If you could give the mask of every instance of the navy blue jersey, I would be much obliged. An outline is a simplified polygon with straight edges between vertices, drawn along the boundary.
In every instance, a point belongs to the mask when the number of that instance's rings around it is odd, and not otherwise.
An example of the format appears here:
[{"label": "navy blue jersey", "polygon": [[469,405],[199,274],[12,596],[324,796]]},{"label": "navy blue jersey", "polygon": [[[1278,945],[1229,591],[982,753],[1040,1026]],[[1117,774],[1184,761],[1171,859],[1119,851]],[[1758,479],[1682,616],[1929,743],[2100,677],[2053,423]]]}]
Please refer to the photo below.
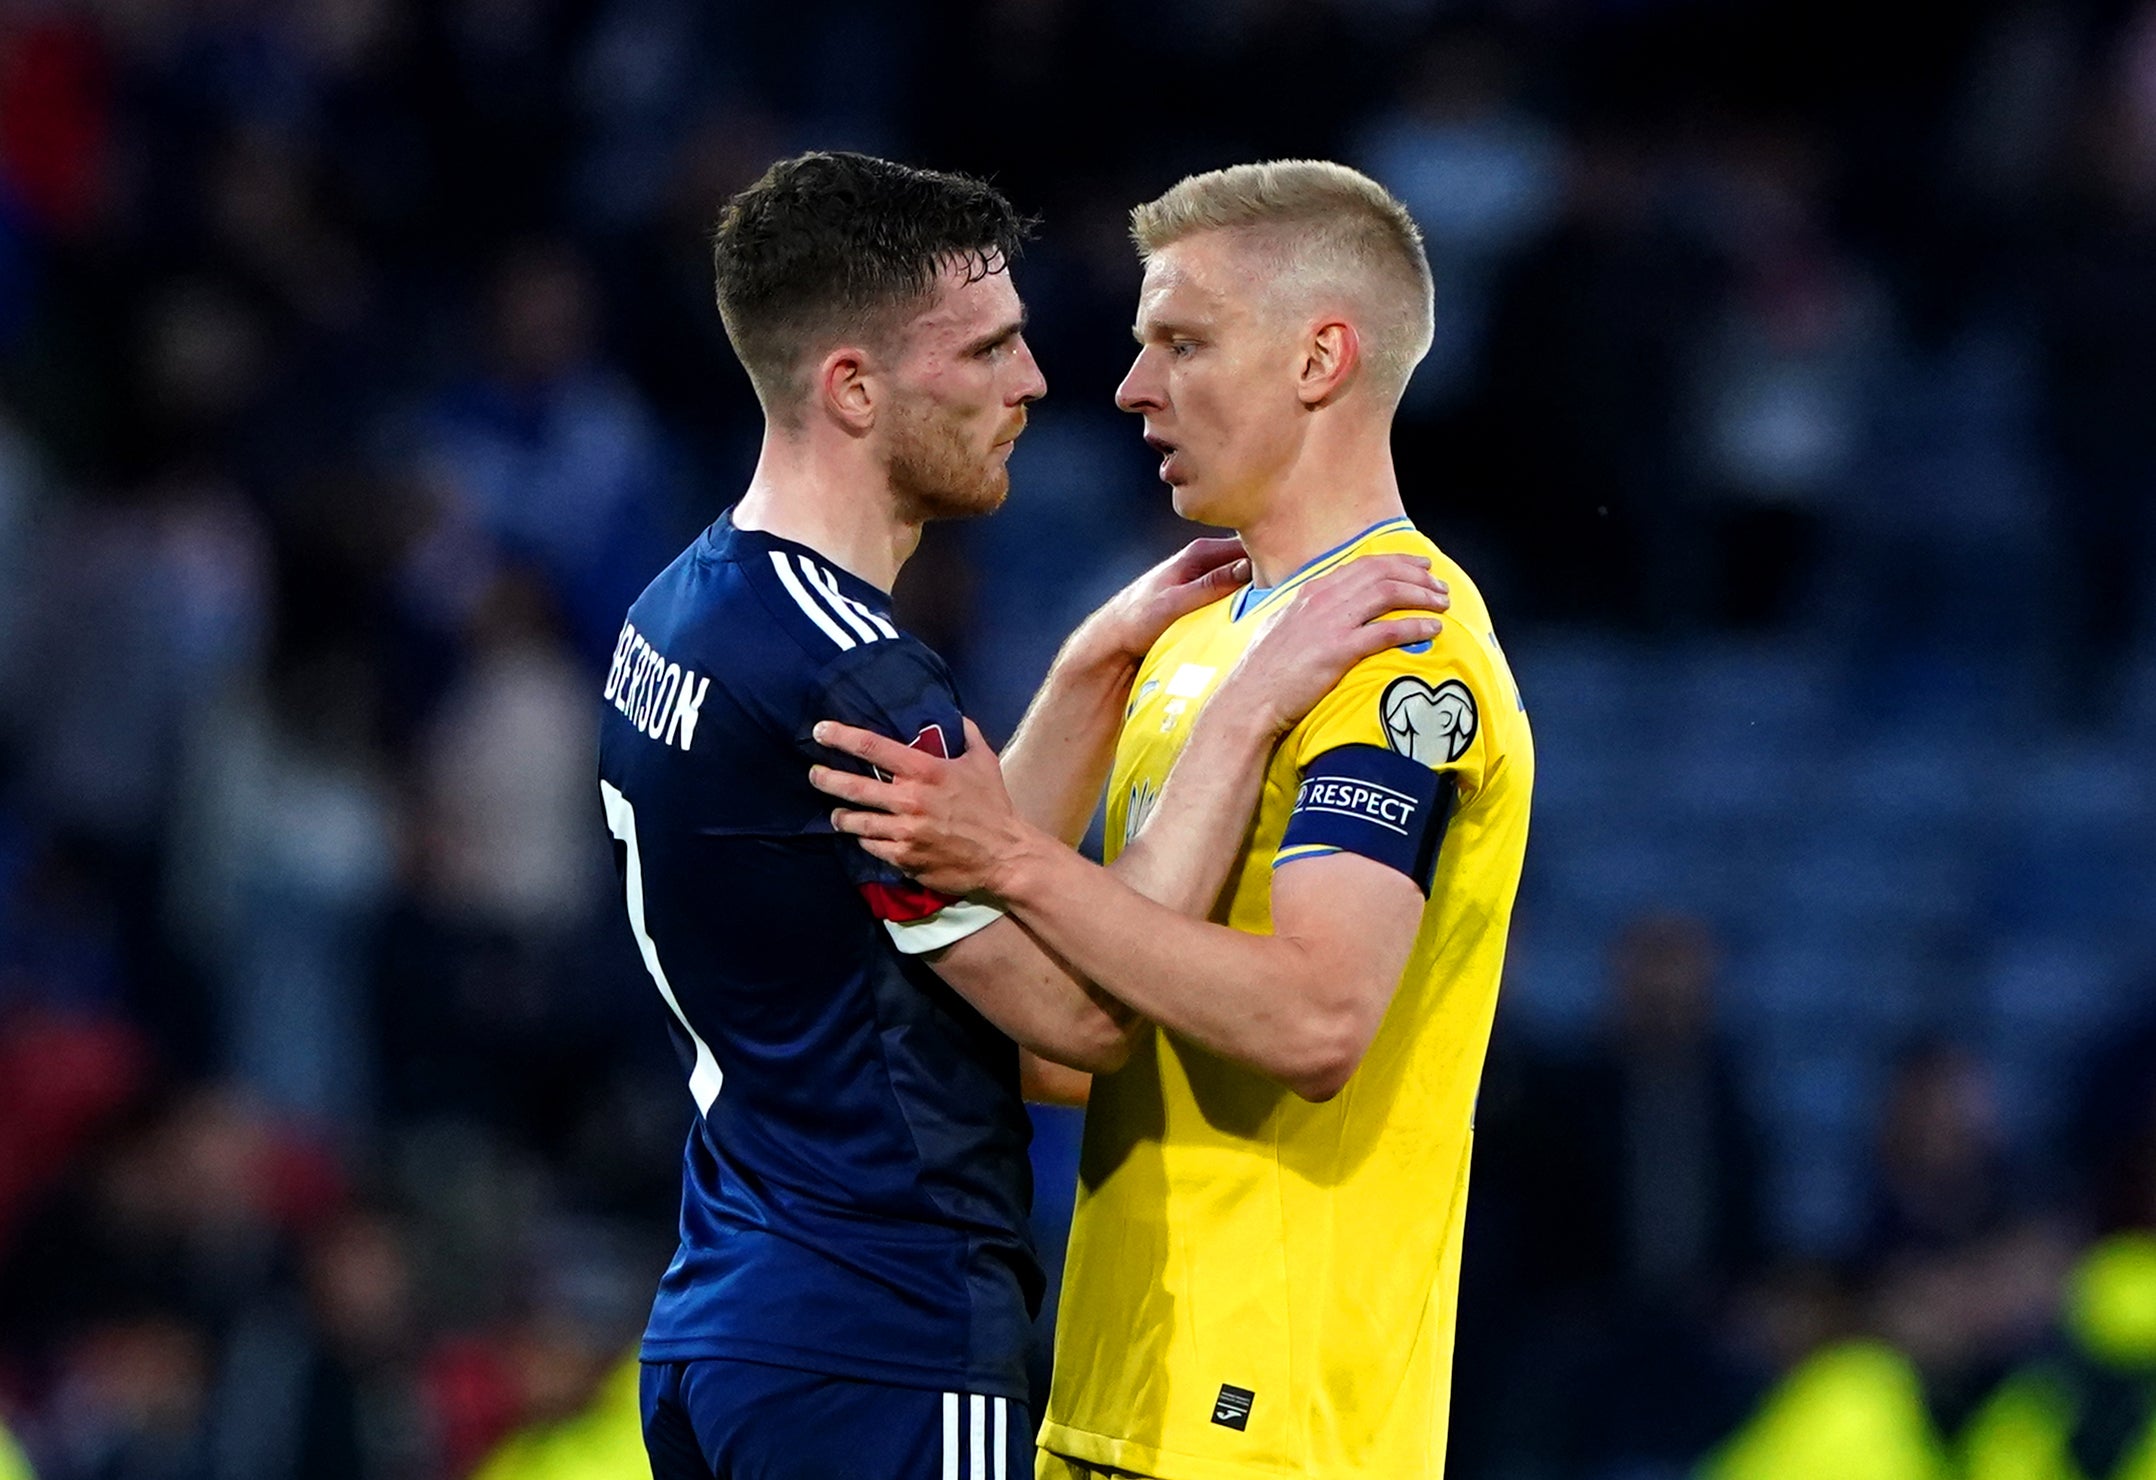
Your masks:
[{"label": "navy blue jersey", "polygon": [[995,911],[921,890],[829,825],[833,803],[806,780],[811,760],[860,767],[809,739],[816,721],[837,718],[948,755],[963,749],[960,703],[942,660],[894,625],[887,596],[804,547],[721,519],[652,583],[627,614],[605,689],[600,748],[601,787],[638,946],[665,1003],[699,1114],[686,1147],[680,1250],[664,1277],[644,1340],[647,1361],[738,1358],[887,1383],[1024,1398],[1024,1351],[1044,1282],[1028,1235],[1030,1126],[1020,1098],[1016,1047],[918,957],[994,920]]}]

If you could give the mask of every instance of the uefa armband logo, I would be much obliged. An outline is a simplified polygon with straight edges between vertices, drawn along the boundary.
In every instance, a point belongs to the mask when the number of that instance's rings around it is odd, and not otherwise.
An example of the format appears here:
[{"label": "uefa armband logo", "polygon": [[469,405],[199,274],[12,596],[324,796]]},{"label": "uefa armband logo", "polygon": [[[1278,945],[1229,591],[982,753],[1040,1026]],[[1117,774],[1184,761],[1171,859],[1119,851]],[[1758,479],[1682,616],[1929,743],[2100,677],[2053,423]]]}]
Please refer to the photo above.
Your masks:
[{"label": "uefa armband logo", "polygon": [[1475,701],[1469,689],[1457,679],[1448,679],[1434,687],[1418,677],[1404,676],[1393,681],[1384,691],[1378,706],[1387,741],[1393,751],[1432,768],[1456,761],[1466,753],[1478,729],[1479,719]]}]

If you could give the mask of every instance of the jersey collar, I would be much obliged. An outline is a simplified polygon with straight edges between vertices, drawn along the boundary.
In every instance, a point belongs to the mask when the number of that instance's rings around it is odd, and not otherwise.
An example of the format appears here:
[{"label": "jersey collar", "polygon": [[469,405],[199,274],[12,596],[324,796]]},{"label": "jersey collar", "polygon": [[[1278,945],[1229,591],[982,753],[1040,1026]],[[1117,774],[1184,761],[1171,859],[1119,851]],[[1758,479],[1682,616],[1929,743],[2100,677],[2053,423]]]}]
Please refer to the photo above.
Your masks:
[{"label": "jersey collar", "polygon": [[1240,621],[1242,617],[1267,606],[1284,593],[1344,562],[1358,545],[1378,534],[1413,528],[1411,520],[1402,514],[1374,524],[1342,543],[1312,558],[1278,584],[1270,588],[1246,587],[1232,598],[1231,621]]},{"label": "jersey collar", "polygon": [[747,553],[760,560],[774,549],[792,556],[804,556],[835,577],[842,591],[853,600],[866,604],[881,615],[892,616],[893,600],[889,593],[847,570],[828,556],[812,547],[759,530],[743,529],[733,523],[730,508],[708,528],[704,537],[716,554],[723,558],[739,559]]}]

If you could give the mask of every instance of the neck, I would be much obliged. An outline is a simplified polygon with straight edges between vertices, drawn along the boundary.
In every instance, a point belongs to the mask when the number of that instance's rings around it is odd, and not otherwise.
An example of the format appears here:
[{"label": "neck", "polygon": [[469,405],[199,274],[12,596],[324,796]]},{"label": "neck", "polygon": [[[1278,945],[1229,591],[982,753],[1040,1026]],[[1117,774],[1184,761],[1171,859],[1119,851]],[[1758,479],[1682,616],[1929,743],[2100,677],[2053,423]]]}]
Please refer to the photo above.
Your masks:
[{"label": "neck", "polygon": [[1374,435],[1365,434],[1344,446],[1329,447],[1314,434],[1282,479],[1265,496],[1262,512],[1237,530],[1253,564],[1254,584],[1264,589],[1275,586],[1313,559],[1377,523],[1405,515],[1390,452],[1387,428]]},{"label": "neck", "polygon": [[736,527],[768,533],[807,546],[842,568],[888,593],[919,541],[922,525],[902,517],[886,476],[870,464],[858,442],[827,444],[812,436],[786,437],[767,425],[756,470],[731,516]]}]

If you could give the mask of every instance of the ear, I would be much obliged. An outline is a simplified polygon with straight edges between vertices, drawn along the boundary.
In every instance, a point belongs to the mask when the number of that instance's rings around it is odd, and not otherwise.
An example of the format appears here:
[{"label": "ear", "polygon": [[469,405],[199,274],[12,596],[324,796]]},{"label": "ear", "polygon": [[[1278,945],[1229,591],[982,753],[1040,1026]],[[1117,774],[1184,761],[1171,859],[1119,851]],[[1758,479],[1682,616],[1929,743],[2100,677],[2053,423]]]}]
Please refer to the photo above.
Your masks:
[{"label": "ear", "polygon": [[1334,399],[1352,380],[1360,365],[1360,336],[1352,324],[1342,319],[1329,319],[1316,323],[1304,343],[1297,388],[1299,400],[1307,407],[1314,409]]},{"label": "ear", "polygon": [[875,375],[867,354],[858,347],[843,346],[829,352],[816,368],[813,388],[815,402],[823,412],[852,435],[865,435],[873,428],[879,399]]}]

